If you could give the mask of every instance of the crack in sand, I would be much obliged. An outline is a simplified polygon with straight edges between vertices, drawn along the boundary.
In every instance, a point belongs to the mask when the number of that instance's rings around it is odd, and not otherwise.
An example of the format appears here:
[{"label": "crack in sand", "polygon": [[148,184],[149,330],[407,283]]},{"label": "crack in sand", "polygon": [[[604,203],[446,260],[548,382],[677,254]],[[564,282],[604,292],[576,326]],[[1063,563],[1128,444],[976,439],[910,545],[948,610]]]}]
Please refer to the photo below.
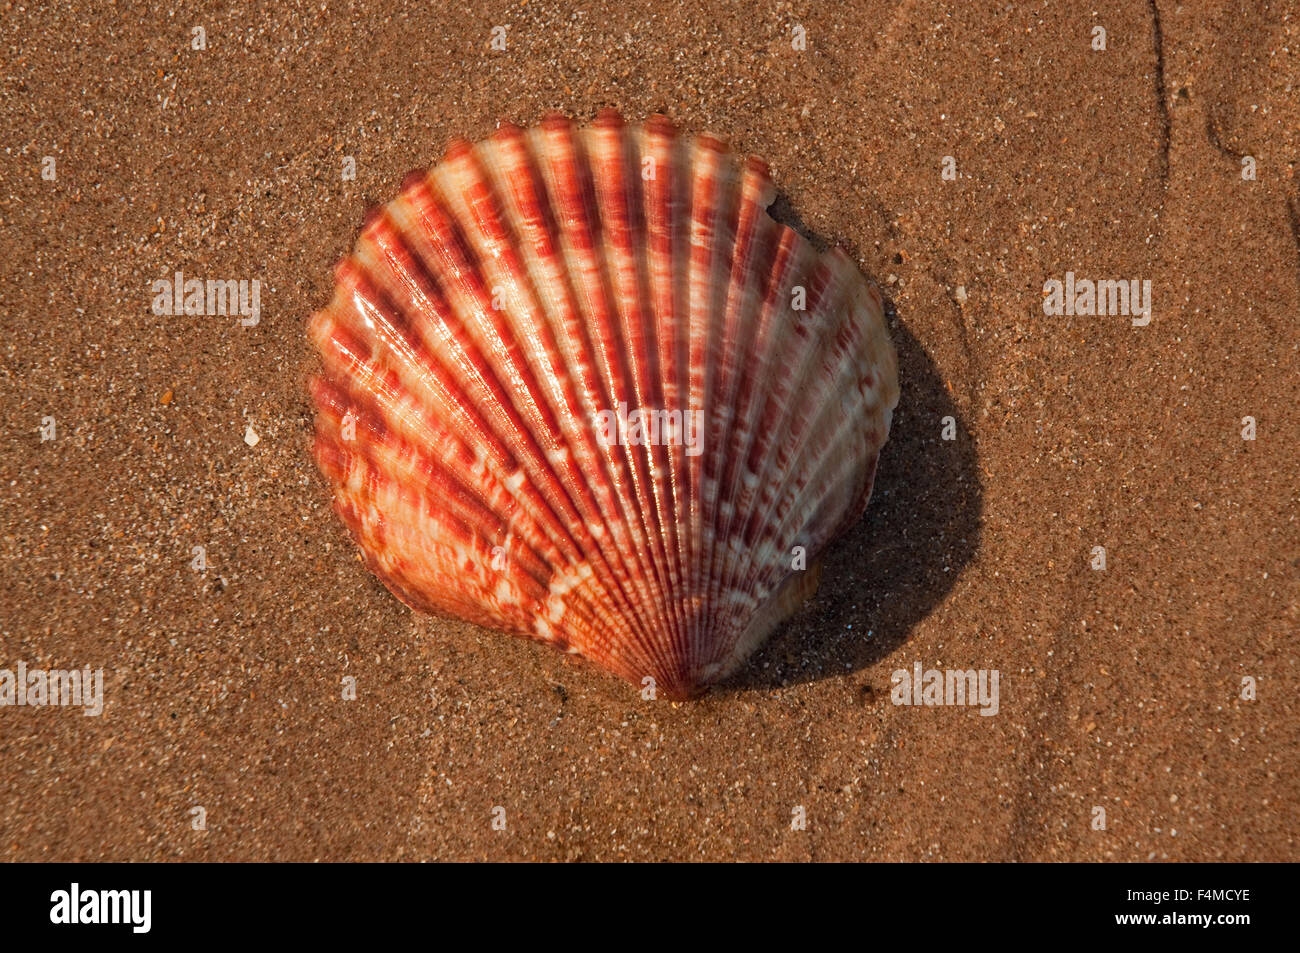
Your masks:
[{"label": "crack in sand", "polygon": [[1295,198],[1286,199],[1286,207],[1293,240],[1296,247],[1297,256],[1300,260],[1300,205]]},{"label": "crack in sand", "polygon": [[1149,0],[1153,29],[1153,41],[1156,60],[1155,67],[1155,83],[1157,98],[1157,108],[1161,126],[1160,144],[1161,178],[1162,190],[1167,193],[1169,185],[1171,134],[1171,118],[1169,109],[1164,65],[1163,34],[1160,15],[1156,0]]}]

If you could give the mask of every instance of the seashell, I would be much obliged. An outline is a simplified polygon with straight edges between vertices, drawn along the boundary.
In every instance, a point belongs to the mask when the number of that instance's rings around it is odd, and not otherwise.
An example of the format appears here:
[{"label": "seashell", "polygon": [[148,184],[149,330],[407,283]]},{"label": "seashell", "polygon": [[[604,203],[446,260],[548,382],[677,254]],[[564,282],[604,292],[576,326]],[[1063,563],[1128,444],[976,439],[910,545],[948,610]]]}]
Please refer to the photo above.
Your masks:
[{"label": "seashell", "polygon": [[457,140],[433,169],[408,175],[398,198],[371,214],[352,253],[338,265],[333,299],[311,319],[310,334],[324,365],[311,387],[317,409],[315,456],[333,491],[334,503],[372,570],[396,596],[413,608],[540,640],[585,657],[650,692],[687,698],[732,672],[816,586],[816,556],[864,511],[897,398],[896,358],[883,318],[881,296],[840,249],[819,254],[804,237],[767,214],[776,192],[763,161],[738,162],[716,137],[682,137],[663,116],[633,126],[607,110],[584,129],[557,115],[528,130],[507,124],[476,146]]}]

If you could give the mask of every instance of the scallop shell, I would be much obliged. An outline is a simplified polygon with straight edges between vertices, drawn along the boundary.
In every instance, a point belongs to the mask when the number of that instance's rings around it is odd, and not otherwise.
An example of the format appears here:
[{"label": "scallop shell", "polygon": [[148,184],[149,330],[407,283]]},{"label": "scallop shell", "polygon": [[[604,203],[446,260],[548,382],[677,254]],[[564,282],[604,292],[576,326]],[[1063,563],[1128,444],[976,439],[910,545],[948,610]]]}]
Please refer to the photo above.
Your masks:
[{"label": "scallop shell", "polygon": [[632,126],[608,110],[584,129],[557,115],[526,131],[509,124],[478,145],[454,142],[439,165],[408,177],[398,198],[370,215],[352,254],[338,265],[334,297],[309,325],[324,368],[311,385],[317,409],[315,454],[340,514],[377,577],[412,608],[540,640],[584,657],[653,693],[689,697],[733,671],[814,588],[817,554],[864,511],[897,398],[896,357],[884,323],[880,293],[839,249],[822,253],[766,212],[776,193],[764,162],[738,162],[717,138],[681,136],[663,116]]}]

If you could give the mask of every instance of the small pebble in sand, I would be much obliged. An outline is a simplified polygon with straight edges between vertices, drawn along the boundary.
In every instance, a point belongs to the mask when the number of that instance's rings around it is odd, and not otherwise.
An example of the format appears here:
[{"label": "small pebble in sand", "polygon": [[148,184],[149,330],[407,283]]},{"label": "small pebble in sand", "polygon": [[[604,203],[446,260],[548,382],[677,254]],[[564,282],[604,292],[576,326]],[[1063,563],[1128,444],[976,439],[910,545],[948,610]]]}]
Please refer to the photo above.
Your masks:
[{"label": "small pebble in sand", "polygon": [[172,389],[168,388],[161,396],[159,401],[161,405],[167,406],[172,402],[174,394]]},{"label": "small pebble in sand", "polygon": [[251,447],[255,446],[259,442],[260,437],[249,424],[244,435],[244,440],[247,445]]},{"label": "small pebble in sand", "polygon": [[968,299],[967,292],[963,285],[958,285],[955,290],[954,295],[956,301],[958,305],[964,307],[964,306]]}]

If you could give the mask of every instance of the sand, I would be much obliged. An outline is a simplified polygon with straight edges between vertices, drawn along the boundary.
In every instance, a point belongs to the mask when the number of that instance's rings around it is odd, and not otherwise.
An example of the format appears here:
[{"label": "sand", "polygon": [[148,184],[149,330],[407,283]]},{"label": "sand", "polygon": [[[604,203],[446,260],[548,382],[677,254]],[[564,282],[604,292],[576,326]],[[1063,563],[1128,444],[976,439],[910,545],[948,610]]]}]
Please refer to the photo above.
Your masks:
[{"label": "sand", "polygon": [[[0,329],[0,667],[103,668],[105,703],[98,718],[63,707],[0,707],[0,857],[7,860],[756,859],[807,860],[1296,860],[1299,824],[1297,398],[1300,297],[1300,22],[1293,4],[1116,4],[871,2],[761,6],[706,2],[675,10],[658,2],[366,5],[214,6],[167,11],[75,1],[52,10],[9,7],[0,59]],[[307,315],[329,299],[332,265],[352,244],[367,206],[393,196],[405,171],[437,159],[450,137],[481,138],[501,117],[528,124],[555,108],[586,121],[608,104],[635,118],[661,109],[687,130],[709,130],[770,161],[788,209],[813,233],[843,246],[888,293],[903,393],[868,515],[829,553],[820,591],[732,684],[694,703],[651,702],[584,662],[485,630],[414,616],[363,569],[309,456]],[[181,270],[189,277],[261,281],[261,318],[152,314],[152,282]],[[999,671],[1000,710],[893,705],[891,673],[914,667]],[[1076,277],[1151,281],[1152,317],[1044,315],[1044,282]],[[488,46],[495,25],[507,26],[505,52]]]}]

